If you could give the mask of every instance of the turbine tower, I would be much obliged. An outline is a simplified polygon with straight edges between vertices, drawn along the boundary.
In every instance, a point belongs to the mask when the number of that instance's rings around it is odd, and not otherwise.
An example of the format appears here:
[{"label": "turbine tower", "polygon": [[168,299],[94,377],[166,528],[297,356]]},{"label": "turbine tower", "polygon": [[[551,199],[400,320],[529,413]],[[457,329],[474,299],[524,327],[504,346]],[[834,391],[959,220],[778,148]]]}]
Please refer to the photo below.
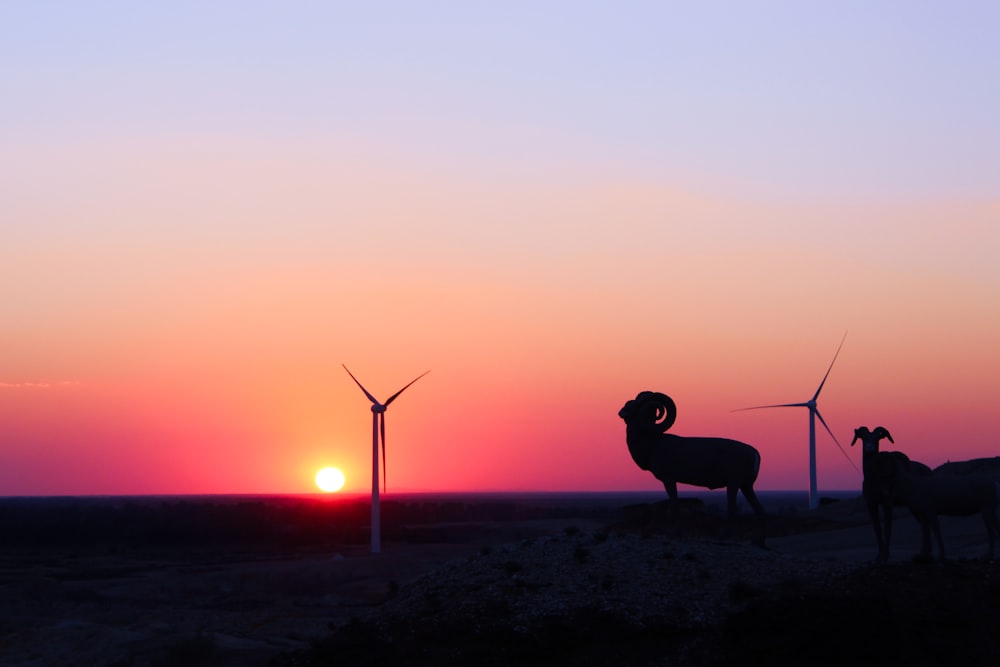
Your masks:
[{"label": "turbine tower", "polygon": [[857,468],[837,439],[823,418],[818,409],[817,402],[819,395],[823,388],[846,338],[846,331],[828,369],[812,398],[804,402],[767,405],[744,408],[734,411],[741,411],[768,408],[785,407],[806,407],[809,411],[809,508],[814,509],[818,506],[816,456],[816,419],[818,418],[822,424],[843,454],[857,471]]},{"label": "turbine tower", "polygon": [[373,416],[372,494],[371,511],[371,553],[380,553],[380,519],[379,496],[379,459],[378,454],[379,442],[381,439],[382,453],[383,487],[385,484],[385,413],[389,405],[406,389],[430,371],[426,371],[387,399],[384,403],[380,403],[353,375],[343,363],[345,370],[359,387],[372,404],[371,409]]}]

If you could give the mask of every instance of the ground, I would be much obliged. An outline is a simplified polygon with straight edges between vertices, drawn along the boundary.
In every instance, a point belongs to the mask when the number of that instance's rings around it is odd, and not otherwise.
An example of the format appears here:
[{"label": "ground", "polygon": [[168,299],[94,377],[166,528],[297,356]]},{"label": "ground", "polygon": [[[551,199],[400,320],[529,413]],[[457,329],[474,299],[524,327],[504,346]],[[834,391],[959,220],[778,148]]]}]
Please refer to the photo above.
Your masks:
[{"label": "ground", "polygon": [[[280,665],[510,665],[572,664],[583,667],[603,665],[870,665],[995,665],[1000,649],[1000,567],[988,560],[966,559],[936,562],[909,559],[886,564],[793,557],[716,536],[723,526],[717,517],[692,513],[684,537],[677,538],[651,527],[644,520],[616,524],[593,535],[567,534],[529,541],[498,554],[488,553],[413,583],[400,600],[389,600],[377,615],[339,627],[311,651],[285,656]],[[824,519],[811,515],[775,518],[775,533],[817,533],[834,528]],[[544,568],[561,549],[562,557],[554,568]],[[599,550],[605,547],[619,559],[603,559]],[[745,522],[734,531],[753,532]],[[574,584],[561,582],[569,570]]]},{"label": "ground", "polygon": [[745,515],[732,524],[699,503],[686,503],[672,522],[659,503],[459,501],[387,504],[383,554],[370,555],[364,533],[365,507],[274,500],[240,503],[68,504],[39,507],[0,503],[0,526],[7,538],[0,552],[0,663],[9,666],[191,666],[396,665],[620,664],[649,665],[934,664],[993,665],[1000,647],[1000,565],[968,556],[984,548],[981,525],[948,529],[951,557],[945,562],[914,561],[913,519],[901,515],[893,561],[874,565],[874,540],[859,502],[842,502],[803,512],[776,512],[768,518],[768,548],[754,547],[755,519]]}]

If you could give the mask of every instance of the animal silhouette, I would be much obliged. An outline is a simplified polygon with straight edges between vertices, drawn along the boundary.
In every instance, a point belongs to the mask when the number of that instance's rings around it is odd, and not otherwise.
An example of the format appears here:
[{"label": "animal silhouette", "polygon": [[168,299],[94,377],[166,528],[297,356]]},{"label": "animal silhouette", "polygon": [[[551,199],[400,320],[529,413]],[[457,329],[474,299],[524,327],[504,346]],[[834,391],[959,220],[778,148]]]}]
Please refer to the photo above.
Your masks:
[{"label": "animal silhouette", "polygon": [[[878,474],[879,442],[884,438],[894,443],[892,436],[885,427],[879,426],[870,431],[865,425],[855,429],[852,447],[860,440],[862,444],[862,468],[863,474],[862,493],[869,513],[876,537],[878,551],[876,562],[883,563],[888,561],[888,547],[891,539],[894,505],[890,497],[882,492],[880,475]],[[931,474],[929,467],[916,461],[909,461],[910,469],[914,474],[927,475]],[[899,452],[885,452],[883,454],[905,456]],[[880,509],[882,517],[880,521]]]},{"label": "animal silhouette", "polygon": [[938,516],[968,516],[980,512],[986,528],[988,540],[987,558],[993,559],[995,542],[1000,530],[996,515],[997,504],[1000,499],[1000,483],[983,475],[960,475],[922,474],[914,469],[910,460],[900,452],[880,452],[877,461],[877,469],[881,491],[888,501],[908,507],[921,526],[923,541],[921,556],[932,558],[931,532],[938,545],[940,559],[945,560],[945,550]]},{"label": "animal silhouette", "polygon": [[659,392],[643,391],[621,408],[618,415],[626,422],[626,442],[631,456],[640,469],[649,471],[663,484],[671,502],[671,507],[676,507],[678,495],[677,484],[681,483],[712,489],[726,487],[728,516],[731,523],[736,514],[738,492],[742,493],[759,518],[760,530],[755,542],[762,546],[765,540],[764,510],[758,499],[753,487],[759,472],[761,459],[759,452],[751,445],[730,439],[711,437],[685,437],[666,433],[676,420],[677,410],[674,401],[667,395]]}]

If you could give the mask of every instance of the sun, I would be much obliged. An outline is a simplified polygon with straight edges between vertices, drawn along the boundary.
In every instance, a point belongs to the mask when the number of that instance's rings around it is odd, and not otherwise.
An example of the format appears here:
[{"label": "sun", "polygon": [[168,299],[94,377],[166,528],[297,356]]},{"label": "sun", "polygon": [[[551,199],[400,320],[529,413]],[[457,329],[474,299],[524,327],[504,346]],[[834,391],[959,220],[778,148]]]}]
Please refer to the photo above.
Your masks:
[{"label": "sun", "polygon": [[331,493],[339,491],[343,488],[345,481],[344,475],[337,467],[326,467],[319,470],[315,477],[315,482],[317,487],[324,492]]}]

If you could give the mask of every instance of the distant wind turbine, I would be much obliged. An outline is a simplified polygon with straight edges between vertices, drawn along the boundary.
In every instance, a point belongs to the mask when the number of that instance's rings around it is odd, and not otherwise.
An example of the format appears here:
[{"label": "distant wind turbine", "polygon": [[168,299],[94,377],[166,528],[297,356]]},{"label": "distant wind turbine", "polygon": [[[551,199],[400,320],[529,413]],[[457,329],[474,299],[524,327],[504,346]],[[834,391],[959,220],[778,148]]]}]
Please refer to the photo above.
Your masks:
[{"label": "distant wind turbine", "polygon": [[852,461],[827,424],[818,410],[817,404],[818,396],[823,388],[846,338],[846,332],[827,371],[812,398],[805,402],[767,405],[744,408],[735,411],[741,411],[768,408],[785,407],[805,407],[809,409],[809,509],[814,509],[818,506],[816,457],[816,430],[815,421],[817,417],[838,447],[853,467],[857,470],[857,466]]},{"label": "distant wind turbine", "polygon": [[372,403],[371,410],[373,414],[373,439],[371,525],[371,553],[380,553],[380,520],[379,497],[379,459],[378,454],[379,442],[381,438],[382,453],[383,487],[385,483],[385,413],[389,405],[406,389],[429,372],[425,372],[413,380],[386,400],[384,404],[379,402],[353,375],[346,366],[342,364],[350,376]]}]

